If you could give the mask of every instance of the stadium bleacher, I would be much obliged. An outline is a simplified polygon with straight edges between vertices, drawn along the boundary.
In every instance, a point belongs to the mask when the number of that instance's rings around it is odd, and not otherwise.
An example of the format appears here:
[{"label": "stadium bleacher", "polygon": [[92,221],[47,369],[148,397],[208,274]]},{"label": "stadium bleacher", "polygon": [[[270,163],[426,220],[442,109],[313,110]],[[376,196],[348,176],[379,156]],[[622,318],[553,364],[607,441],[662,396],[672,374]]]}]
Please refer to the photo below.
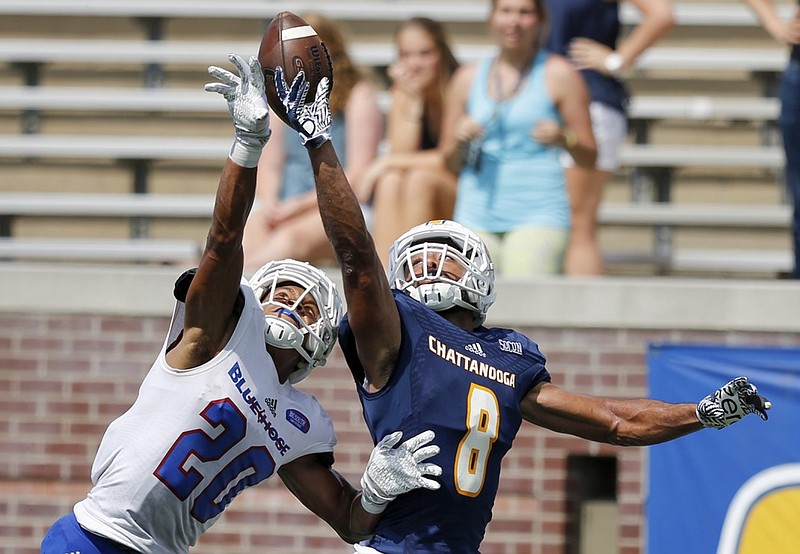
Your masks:
[{"label": "stadium bleacher", "polygon": [[[0,5],[4,38],[0,41],[0,163],[7,171],[0,192],[33,195],[39,193],[140,194],[162,205],[167,220],[174,193],[212,194],[220,159],[226,154],[230,135],[224,104],[201,90],[207,64],[225,64],[228,52],[248,52],[267,17],[285,8],[282,4],[244,0],[227,3],[137,0],[110,3],[98,0],[54,0],[38,2],[7,1]],[[744,5],[722,1],[715,3],[686,2],[674,6],[680,29],[642,57],[628,81],[634,96],[631,108],[632,134],[622,154],[624,167],[610,188],[601,215],[601,239],[611,272],[728,274],[737,272],[772,277],[787,270],[788,237],[785,199],[780,187],[782,159],[773,128],[779,105],[770,90],[788,54],[768,40]],[[295,2],[290,9],[297,12],[316,10],[342,20],[349,30],[354,58],[380,77],[393,56],[390,30],[396,22],[413,15],[427,15],[447,22],[459,57],[467,62],[491,51],[484,35],[485,2],[431,2]],[[47,217],[62,220],[87,216],[79,197],[62,203],[60,215],[25,213],[18,203],[3,203],[0,228],[7,242],[2,258],[51,257],[57,249],[13,248],[14,239],[46,241],[49,227],[38,223]],[[147,235],[149,213],[131,213],[130,236],[112,238],[120,240],[203,240],[202,217],[175,233],[185,220],[176,209],[173,228],[154,237]],[[78,174],[84,165],[90,172],[99,165],[128,173],[128,191],[89,180],[60,189],[63,175]],[[87,203],[97,218],[118,216],[110,206],[126,200],[107,198],[108,202]],[[87,257],[93,253],[91,241],[103,237],[82,229],[80,239],[87,241]],[[623,7],[623,21],[636,22],[636,11]],[[168,249],[154,249],[153,261],[162,262]],[[744,35],[748,44],[733,48],[733,37]],[[731,240],[737,232],[747,236],[747,240]]]}]

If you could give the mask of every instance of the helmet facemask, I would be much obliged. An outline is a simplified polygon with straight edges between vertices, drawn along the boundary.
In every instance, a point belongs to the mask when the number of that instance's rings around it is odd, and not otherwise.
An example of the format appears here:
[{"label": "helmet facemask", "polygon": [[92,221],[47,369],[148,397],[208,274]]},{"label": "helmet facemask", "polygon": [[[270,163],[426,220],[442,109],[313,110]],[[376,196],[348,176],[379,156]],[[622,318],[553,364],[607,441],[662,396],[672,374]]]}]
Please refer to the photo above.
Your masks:
[{"label": "helmet facemask", "polygon": [[[495,297],[493,264],[483,242],[479,237],[461,225],[451,221],[442,220],[429,222],[413,228],[398,239],[393,245],[390,251],[389,279],[394,287],[438,312],[458,307],[473,311],[475,326],[481,325]],[[455,262],[463,269],[463,275],[453,278],[443,272],[446,258]]]},{"label": "helmet facemask", "polygon": [[[270,262],[260,269],[252,278],[250,284],[262,306],[275,306],[279,310],[273,314],[265,314],[265,343],[269,346],[285,349],[293,349],[299,353],[302,358],[294,372],[289,375],[288,381],[293,384],[303,380],[317,365],[324,365],[336,342],[339,323],[342,315],[342,306],[335,286],[323,272],[307,263],[293,260],[284,260],[277,262]],[[310,323],[306,322],[298,311],[300,306],[309,296],[314,299],[320,315],[316,320]],[[303,290],[297,298],[289,303],[275,297],[277,289],[284,285],[294,285]],[[281,318],[281,314],[289,315],[291,321]]]}]

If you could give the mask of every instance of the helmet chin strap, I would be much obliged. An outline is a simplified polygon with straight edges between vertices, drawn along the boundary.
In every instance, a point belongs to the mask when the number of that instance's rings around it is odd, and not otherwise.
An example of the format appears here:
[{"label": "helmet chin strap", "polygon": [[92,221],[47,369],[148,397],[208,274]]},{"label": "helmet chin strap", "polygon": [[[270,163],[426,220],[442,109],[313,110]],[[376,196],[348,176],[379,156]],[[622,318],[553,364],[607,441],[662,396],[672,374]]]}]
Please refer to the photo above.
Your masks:
[{"label": "helmet chin strap", "polygon": [[314,368],[308,363],[305,368],[299,368],[293,372],[288,376],[288,380],[290,384],[296,384],[306,378],[311,372]]},{"label": "helmet chin strap", "polygon": [[411,297],[435,311],[444,311],[457,306],[474,312],[477,308],[462,299],[462,291],[458,286],[448,283],[430,283],[417,286],[410,286],[406,289]]},{"label": "helmet chin strap", "polygon": [[409,286],[407,290],[412,298],[427,306],[435,311],[444,311],[454,306],[455,297],[458,292],[457,287],[453,285],[444,283],[431,283],[417,286]]},{"label": "helmet chin strap", "polygon": [[276,316],[265,316],[265,327],[264,332],[266,344],[277,348],[286,349],[293,349],[299,353],[305,362],[299,362],[297,370],[290,374],[288,379],[291,384],[295,384],[307,376],[313,368],[310,363],[310,356],[303,346],[305,337],[293,324]]},{"label": "helmet chin strap", "polygon": [[303,336],[297,328],[289,322],[277,317],[267,316],[265,319],[265,329],[264,331],[266,343],[272,346],[285,349],[293,349],[298,350],[302,349]]}]

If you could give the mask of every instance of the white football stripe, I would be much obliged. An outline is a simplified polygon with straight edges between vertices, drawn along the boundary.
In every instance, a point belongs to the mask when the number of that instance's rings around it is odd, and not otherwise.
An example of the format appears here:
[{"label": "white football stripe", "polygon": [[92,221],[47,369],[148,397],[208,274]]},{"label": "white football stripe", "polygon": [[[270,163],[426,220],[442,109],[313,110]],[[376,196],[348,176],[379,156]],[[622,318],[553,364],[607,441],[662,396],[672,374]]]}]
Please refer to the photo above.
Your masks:
[{"label": "white football stripe", "polygon": [[316,36],[317,34],[313,28],[308,25],[295,27],[283,29],[281,35],[283,41],[288,40],[311,37],[312,36]]}]

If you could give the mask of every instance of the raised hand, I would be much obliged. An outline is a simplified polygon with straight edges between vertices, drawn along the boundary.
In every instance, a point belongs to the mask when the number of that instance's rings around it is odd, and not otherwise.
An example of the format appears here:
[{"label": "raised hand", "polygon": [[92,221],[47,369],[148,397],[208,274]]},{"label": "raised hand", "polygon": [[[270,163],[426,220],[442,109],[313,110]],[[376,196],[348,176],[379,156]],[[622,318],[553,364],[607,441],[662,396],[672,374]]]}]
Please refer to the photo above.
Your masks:
[{"label": "raised hand", "polygon": [[699,402],[696,410],[698,418],[704,427],[712,427],[718,429],[724,428],[738,421],[748,414],[757,413],[763,421],[768,419],[767,410],[771,409],[772,403],[758,393],[756,386],[750,383],[747,377],[739,377],[732,380],[722,387]]},{"label": "raised hand", "polygon": [[219,67],[213,66],[208,68],[209,74],[219,80],[205,85],[205,91],[221,94],[227,101],[235,129],[235,139],[229,156],[235,162],[244,167],[256,167],[262,150],[271,133],[269,126],[269,114],[263,74],[259,61],[254,55],[250,59],[249,64],[240,56],[231,53],[228,58],[237,68],[239,76]]},{"label": "raised hand", "polygon": [[367,512],[374,514],[382,513],[388,504],[399,495],[418,488],[439,489],[441,484],[425,475],[437,476],[442,474],[441,466],[431,463],[421,463],[425,460],[439,453],[439,447],[435,445],[424,446],[434,439],[434,432],[429,430],[412,437],[395,448],[402,437],[402,432],[398,431],[383,438],[374,448],[361,480],[362,492],[361,504]]},{"label": "raised hand", "polygon": [[324,76],[319,83],[313,99],[308,100],[309,85],[305,79],[305,75],[303,71],[298,72],[290,88],[286,83],[282,67],[278,66],[275,70],[274,78],[278,97],[286,110],[290,126],[299,133],[302,143],[308,148],[316,148],[331,139],[331,117],[329,104],[330,90],[330,80]]}]

